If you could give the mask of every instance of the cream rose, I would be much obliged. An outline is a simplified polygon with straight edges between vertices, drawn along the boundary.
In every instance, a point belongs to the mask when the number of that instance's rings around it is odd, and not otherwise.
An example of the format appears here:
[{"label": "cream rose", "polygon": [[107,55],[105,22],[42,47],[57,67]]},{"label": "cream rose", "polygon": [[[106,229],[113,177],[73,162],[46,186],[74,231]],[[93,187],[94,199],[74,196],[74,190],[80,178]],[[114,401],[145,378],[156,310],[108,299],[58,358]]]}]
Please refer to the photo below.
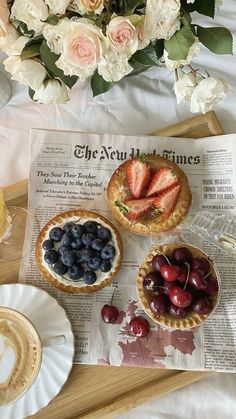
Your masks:
[{"label": "cream rose", "polygon": [[38,103],[49,104],[54,104],[65,103],[69,101],[69,97],[67,89],[65,85],[60,81],[56,79],[49,79],[44,81],[39,89],[35,91],[35,93],[33,97],[33,100],[37,101]]},{"label": "cream rose", "polygon": [[145,37],[153,41],[156,39],[170,39],[173,35],[180,27],[180,21],[179,17],[180,9],[180,0],[147,0],[146,7],[146,13],[144,29]]},{"label": "cream rose", "polygon": [[59,27],[58,34],[61,44],[61,55],[56,64],[59,68],[61,68],[66,75],[77,75],[82,80],[93,74],[102,56],[107,51],[107,41],[103,34],[101,29],[94,25],[90,20],[81,18],[75,21],[65,20],[64,24]]},{"label": "cream rose", "polygon": [[168,57],[168,53],[165,49],[164,51],[164,55],[165,63],[167,68],[172,71],[177,68],[178,68],[183,65],[187,65],[191,63],[194,57],[198,56],[200,51],[199,42],[198,38],[195,38],[195,41],[190,48],[186,59],[184,60],[170,60]]},{"label": "cream rose", "polygon": [[126,17],[120,16],[116,16],[110,21],[106,29],[107,38],[109,39],[111,47],[115,52],[121,53],[127,57],[130,57],[133,53],[137,51],[138,47],[138,37],[135,26],[131,23],[132,19],[132,16]]},{"label": "cream rose", "polygon": [[64,14],[70,2],[70,0],[44,0],[47,5],[49,6],[50,12],[50,13],[55,14]]},{"label": "cream rose", "polygon": [[6,0],[0,0],[0,28],[5,32],[7,31],[7,27],[9,23],[9,11]]},{"label": "cream rose", "polygon": [[204,114],[209,111],[219,102],[220,102],[225,95],[231,92],[231,87],[219,78],[209,77],[200,81],[198,85],[194,90],[191,97],[191,112],[196,113],[201,112]]},{"label": "cream rose", "polygon": [[100,14],[104,8],[104,0],[72,0],[72,1],[67,9],[72,10],[81,14],[81,15],[85,14],[89,12],[93,12],[97,14]]},{"label": "cream rose", "polygon": [[64,18],[59,21],[57,25],[45,24],[43,28],[42,33],[45,39],[50,50],[56,54],[60,54],[62,51],[62,41],[59,34],[60,34],[60,27],[64,25],[64,23],[69,21],[69,19],[68,18]]},{"label": "cream rose", "polygon": [[126,56],[117,53],[112,50],[109,50],[101,60],[99,64],[98,65],[98,72],[103,78],[105,80],[108,82],[116,82],[122,79],[123,77],[132,72],[133,68],[132,67],[128,62],[128,58]]},{"label": "cream rose", "polygon": [[39,89],[46,76],[46,71],[43,65],[36,61],[32,59],[21,60],[19,56],[11,56],[6,59],[3,63],[7,72],[11,73],[12,79],[17,81],[22,84],[29,86],[33,90]]},{"label": "cream rose", "polygon": [[196,76],[192,73],[183,73],[182,75],[181,73],[179,80],[174,83],[174,92],[176,96],[177,102],[179,105],[183,100],[184,102],[190,99],[192,94],[194,90],[197,85]]},{"label": "cream rose", "polygon": [[25,36],[21,36],[14,41],[14,42],[9,45],[7,50],[6,51],[6,52],[9,56],[14,55],[20,55],[27,42],[29,41],[29,38]]},{"label": "cream rose", "polygon": [[12,7],[11,12],[11,19],[16,19],[25,23],[29,30],[33,30],[37,34],[41,33],[44,23],[43,21],[46,20],[49,15],[49,11],[47,6],[43,0],[15,0]]},{"label": "cream rose", "polygon": [[19,35],[19,34],[15,28],[12,24],[8,24],[4,30],[0,27],[0,49],[1,49],[7,53],[12,44],[18,39]]}]

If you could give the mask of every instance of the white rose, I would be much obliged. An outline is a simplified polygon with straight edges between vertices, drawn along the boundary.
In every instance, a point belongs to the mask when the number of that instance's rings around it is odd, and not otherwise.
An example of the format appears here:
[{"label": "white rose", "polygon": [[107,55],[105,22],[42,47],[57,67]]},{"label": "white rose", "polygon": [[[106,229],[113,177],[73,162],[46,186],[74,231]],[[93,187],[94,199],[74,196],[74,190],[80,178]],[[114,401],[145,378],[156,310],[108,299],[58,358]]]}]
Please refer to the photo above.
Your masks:
[{"label": "white rose", "polygon": [[63,70],[64,74],[69,75],[77,75],[81,81],[92,75],[96,68],[102,56],[106,51],[108,42],[100,28],[93,24],[91,20],[81,18],[75,21],[67,19],[63,22],[65,23],[58,28],[58,35],[60,39],[61,55],[59,59],[57,60],[56,65]]},{"label": "white rose", "polygon": [[54,104],[65,103],[69,101],[69,97],[67,89],[65,85],[60,81],[56,79],[49,79],[44,81],[39,89],[35,91],[35,93],[32,99],[40,103],[47,104]]},{"label": "white rose", "polygon": [[164,51],[164,55],[165,63],[167,68],[172,71],[177,68],[183,65],[187,65],[190,64],[194,57],[198,56],[200,51],[199,43],[198,38],[195,38],[195,41],[190,48],[188,52],[188,54],[185,60],[170,60],[168,57],[168,53],[165,49]]},{"label": "white rose", "polygon": [[29,38],[25,36],[20,36],[16,41],[9,45],[8,50],[7,48],[6,52],[9,56],[14,55],[20,55],[27,42],[29,41]]},{"label": "white rose", "polygon": [[62,41],[59,35],[60,33],[60,26],[64,25],[64,21],[68,22],[68,18],[64,18],[59,21],[57,25],[45,24],[43,28],[42,33],[45,39],[50,50],[56,54],[60,54],[62,51]]},{"label": "white rose", "polygon": [[43,65],[36,61],[32,59],[21,60],[19,56],[10,56],[3,62],[5,66],[6,71],[12,74],[12,79],[17,81],[22,84],[29,86],[33,90],[39,89],[46,76],[46,71]]},{"label": "white rose", "polygon": [[231,92],[231,87],[219,78],[209,77],[206,79],[201,80],[196,88],[195,88],[191,97],[191,112],[195,113],[202,112],[203,114],[209,111],[219,102],[220,102],[225,95]]},{"label": "white rose", "polygon": [[174,83],[174,92],[176,96],[177,102],[179,105],[183,100],[184,102],[190,99],[192,94],[194,90],[197,85],[196,76],[192,73],[184,73],[180,76],[179,80]]},{"label": "white rose", "polygon": [[64,14],[70,2],[70,0],[45,0],[45,3],[49,6],[50,12],[50,13],[55,14]]},{"label": "white rose", "polygon": [[12,6],[11,13],[11,19],[16,19],[25,23],[29,30],[33,30],[37,34],[41,33],[44,23],[43,21],[46,20],[49,15],[48,7],[43,0],[15,0]]},{"label": "white rose", "polygon": [[108,38],[110,42],[111,48],[116,52],[123,54],[127,57],[130,57],[133,53],[137,51],[138,47],[138,38],[135,26],[132,24],[133,16],[125,17],[121,16],[117,16],[112,18],[106,28],[106,33]]},{"label": "white rose", "polygon": [[146,37],[153,41],[156,39],[170,39],[173,35],[180,27],[180,21],[179,17],[180,11],[180,0],[147,0],[146,7],[146,12],[144,28],[145,37]]},{"label": "white rose", "polygon": [[0,49],[8,53],[8,50],[14,42],[18,39],[19,35],[19,34],[15,28],[12,24],[8,24],[4,30],[3,30],[0,25]]},{"label": "white rose", "polygon": [[98,72],[103,78],[105,80],[108,82],[116,82],[118,81],[128,74],[132,72],[133,68],[132,67],[128,62],[128,58],[125,56],[121,54],[119,54],[111,50],[109,50],[101,60],[99,64],[98,65]]}]

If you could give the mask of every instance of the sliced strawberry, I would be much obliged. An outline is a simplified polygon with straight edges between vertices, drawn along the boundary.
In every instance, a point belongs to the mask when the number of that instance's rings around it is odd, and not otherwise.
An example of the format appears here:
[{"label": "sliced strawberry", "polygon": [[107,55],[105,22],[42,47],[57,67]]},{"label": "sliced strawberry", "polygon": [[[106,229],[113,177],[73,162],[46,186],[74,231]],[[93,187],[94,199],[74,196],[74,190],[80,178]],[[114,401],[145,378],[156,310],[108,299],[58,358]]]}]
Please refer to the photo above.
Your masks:
[{"label": "sliced strawberry", "polygon": [[174,209],[176,205],[178,198],[181,186],[179,183],[175,185],[174,185],[166,190],[165,190],[156,197],[154,203],[155,207],[156,207],[162,211],[162,216],[167,219]]},{"label": "sliced strawberry", "polygon": [[134,198],[138,198],[140,197],[143,190],[147,185],[150,179],[150,168],[148,164],[137,159],[132,159],[128,164],[126,168],[126,177],[127,183],[131,193]]},{"label": "sliced strawberry", "polygon": [[133,200],[126,201],[126,204],[128,211],[126,215],[129,220],[135,220],[139,218],[150,209],[150,208],[153,204],[156,198],[143,198],[145,199],[140,199],[136,200],[132,199]]},{"label": "sliced strawberry", "polygon": [[174,175],[171,169],[167,167],[162,167],[155,171],[155,172],[152,178],[146,194],[147,197],[155,195],[160,193],[164,190],[178,183],[179,179],[176,175]]}]

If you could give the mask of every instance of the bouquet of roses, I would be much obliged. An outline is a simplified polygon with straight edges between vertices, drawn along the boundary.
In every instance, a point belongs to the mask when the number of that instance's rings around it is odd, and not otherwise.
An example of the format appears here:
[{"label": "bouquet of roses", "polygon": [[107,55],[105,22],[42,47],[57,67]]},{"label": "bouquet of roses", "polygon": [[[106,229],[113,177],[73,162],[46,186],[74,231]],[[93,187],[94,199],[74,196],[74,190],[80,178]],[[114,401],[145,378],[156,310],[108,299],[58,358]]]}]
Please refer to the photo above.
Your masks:
[{"label": "bouquet of roses", "polygon": [[205,71],[193,68],[191,62],[199,53],[200,42],[211,51],[218,54],[232,54],[232,35],[228,29],[220,27],[203,27],[193,23],[192,12],[197,12],[213,18],[220,1],[216,0],[16,0],[12,1],[0,0],[0,47],[8,56],[4,62],[6,70],[11,74],[12,78],[29,87],[30,98],[40,103],[63,103],[69,100],[68,92],[78,80],[89,79],[94,96],[104,93],[125,76],[132,76],[153,66],[166,65],[167,69],[173,71],[175,75],[174,91],[178,102],[191,100],[191,112],[208,112],[231,88],[222,80],[211,76]]}]

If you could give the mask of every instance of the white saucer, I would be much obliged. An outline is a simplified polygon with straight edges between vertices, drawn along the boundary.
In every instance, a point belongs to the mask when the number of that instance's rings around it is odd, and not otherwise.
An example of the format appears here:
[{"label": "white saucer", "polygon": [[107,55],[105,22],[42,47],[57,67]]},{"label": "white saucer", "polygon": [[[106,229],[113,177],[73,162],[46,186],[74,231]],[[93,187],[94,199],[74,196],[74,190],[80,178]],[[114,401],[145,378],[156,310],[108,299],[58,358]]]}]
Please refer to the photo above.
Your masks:
[{"label": "white saucer", "polygon": [[41,368],[38,377],[26,394],[9,407],[0,410],[0,417],[6,419],[20,419],[34,414],[39,410],[47,405],[59,392],[66,381],[73,365],[74,349],[74,337],[71,329],[71,325],[63,308],[59,305],[57,301],[46,292],[40,289],[30,285],[18,284],[8,284],[4,285],[0,285],[0,306],[7,306],[15,309],[23,313],[32,321],[42,338],[58,335],[65,335],[66,339],[66,344],[44,348]]}]

